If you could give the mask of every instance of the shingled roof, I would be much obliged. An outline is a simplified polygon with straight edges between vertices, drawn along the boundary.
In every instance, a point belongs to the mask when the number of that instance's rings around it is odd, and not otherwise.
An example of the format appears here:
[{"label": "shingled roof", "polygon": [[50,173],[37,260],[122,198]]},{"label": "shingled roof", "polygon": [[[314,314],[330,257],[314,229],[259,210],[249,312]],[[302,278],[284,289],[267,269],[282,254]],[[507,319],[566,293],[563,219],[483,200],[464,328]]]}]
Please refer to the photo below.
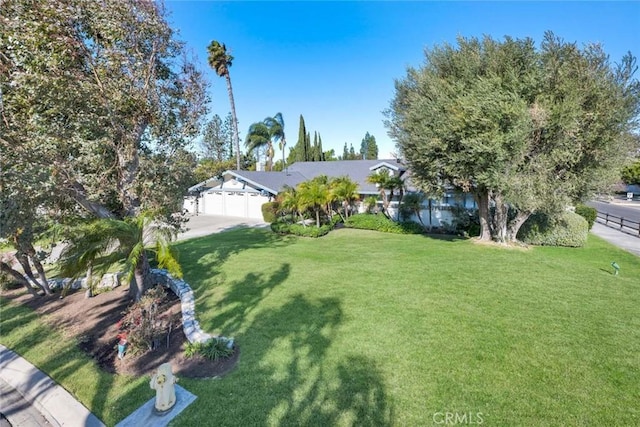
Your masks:
[{"label": "shingled roof", "polygon": [[368,182],[367,177],[375,170],[381,167],[386,167],[404,174],[406,167],[395,159],[375,159],[373,160],[349,160],[314,162],[297,162],[289,166],[287,171],[277,172],[260,172],[231,170],[224,173],[225,177],[228,174],[241,181],[243,180],[252,185],[276,194],[282,190],[285,186],[294,187],[300,183],[322,175],[332,178],[347,176],[359,185],[359,194],[377,194],[378,190],[375,185]]}]

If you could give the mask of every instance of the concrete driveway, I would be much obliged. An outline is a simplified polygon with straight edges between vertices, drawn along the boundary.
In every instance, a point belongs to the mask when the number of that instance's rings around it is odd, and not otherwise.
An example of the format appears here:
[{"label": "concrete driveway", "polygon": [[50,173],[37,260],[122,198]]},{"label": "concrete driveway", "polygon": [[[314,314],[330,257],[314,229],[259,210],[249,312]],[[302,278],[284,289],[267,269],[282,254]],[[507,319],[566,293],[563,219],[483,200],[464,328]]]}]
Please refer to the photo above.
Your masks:
[{"label": "concrete driveway", "polygon": [[196,216],[190,216],[188,221],[185,225],[188,231],[178,234],[177,240],[184,240],[196,237],[204,236],[239,227],[267,227],[270,225],[261,220],[248,218],[211,215],[206,215],[200,214]]}]

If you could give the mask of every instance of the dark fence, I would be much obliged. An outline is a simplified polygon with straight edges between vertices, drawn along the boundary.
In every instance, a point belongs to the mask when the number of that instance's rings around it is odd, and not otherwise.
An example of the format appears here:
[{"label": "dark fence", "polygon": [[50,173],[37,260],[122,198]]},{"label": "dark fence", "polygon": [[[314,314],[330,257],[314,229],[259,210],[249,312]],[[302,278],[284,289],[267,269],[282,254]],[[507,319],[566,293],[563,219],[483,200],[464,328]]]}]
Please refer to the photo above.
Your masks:
[{"label": "dark fence", "polygon": [[640,237],[640,222],[635,221],[616,216],[611,214],[605,213],[598,211],[597,216],[598,222],[599,222],[609,227],[615,228],[626,233],[635,235]]}]

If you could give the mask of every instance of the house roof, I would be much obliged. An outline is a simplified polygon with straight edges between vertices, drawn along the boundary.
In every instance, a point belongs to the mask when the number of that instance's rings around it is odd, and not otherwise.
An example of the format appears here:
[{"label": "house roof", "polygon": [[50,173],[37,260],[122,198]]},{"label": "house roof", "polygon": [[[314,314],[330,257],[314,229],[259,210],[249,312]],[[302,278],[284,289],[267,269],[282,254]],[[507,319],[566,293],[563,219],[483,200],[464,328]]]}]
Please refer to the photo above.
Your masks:
[{"label": "house roof", "polygon": [[[241,182],[245,182],[258,189],[267,191],[273,194],[278,194],[284,187],[295,187],[300,183],[322,175],[332,178],[347,176],[359,186],[359,194],[378,194],[378,190],[375,185],[368,182],[367,177],[374,171],[383,166],[401,174],[406,171],[406,167],[395,159],[374,159],[372,160],[350,160],[315,162],[297,162],[289,166],[286,171],[277,172],[228,170],[223,173],[223,177],[227,178],[232,177]],[[209,183],[219,183],[219,180],[210,179],[190,188],[190,191],[203,187],[207,187]]]},{"label": "house roof", "polygon": [[259,189],[268,191],[273,194],[276,194],[286,186],[291,187],[296,187],[298,184],[307,180],[304,176],[297,172],[284,172],[246,171],[228,170],[222,175],[227,176],[233,176],[237,181],[250,183],[248,184]]}]

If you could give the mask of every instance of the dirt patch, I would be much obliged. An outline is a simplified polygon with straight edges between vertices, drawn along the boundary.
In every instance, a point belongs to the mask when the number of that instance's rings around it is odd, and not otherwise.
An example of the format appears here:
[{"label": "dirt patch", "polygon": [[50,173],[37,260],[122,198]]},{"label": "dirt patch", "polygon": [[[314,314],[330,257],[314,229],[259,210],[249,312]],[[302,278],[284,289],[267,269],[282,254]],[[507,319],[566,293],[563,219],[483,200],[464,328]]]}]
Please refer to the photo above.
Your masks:
[{"label": "dirt patch", "polygon": [[233,356],[227,359],[214,361],[198,356],[187,359],[184,355],[184,350],[188,342],[182,328],[181,306],[179,298],[171,291],[166,292],[168,297],[159,310],[171,325],[171,332],[159,340],[157,348],[139,355],[127,354],[121,360],[117,358],[118,323],[131,302],[128,297],[127,288],[119,287],[111,291],[105,292],[91,298],[86,298],[83,290],[74,291],[61,300],[59,293],[49,296],[34,298],[21,289],[4,292],[2,296],[29,307],[47,318],[47,323],[63,332],[65,337],[76,340],[79,348],[93,359],[100,368],[110,373],[137,376],[151,375],[160,364],[170,362],[177,377],[202,378],[219,377],[231,371],[239,359],[239,350],[236,346]]}]

